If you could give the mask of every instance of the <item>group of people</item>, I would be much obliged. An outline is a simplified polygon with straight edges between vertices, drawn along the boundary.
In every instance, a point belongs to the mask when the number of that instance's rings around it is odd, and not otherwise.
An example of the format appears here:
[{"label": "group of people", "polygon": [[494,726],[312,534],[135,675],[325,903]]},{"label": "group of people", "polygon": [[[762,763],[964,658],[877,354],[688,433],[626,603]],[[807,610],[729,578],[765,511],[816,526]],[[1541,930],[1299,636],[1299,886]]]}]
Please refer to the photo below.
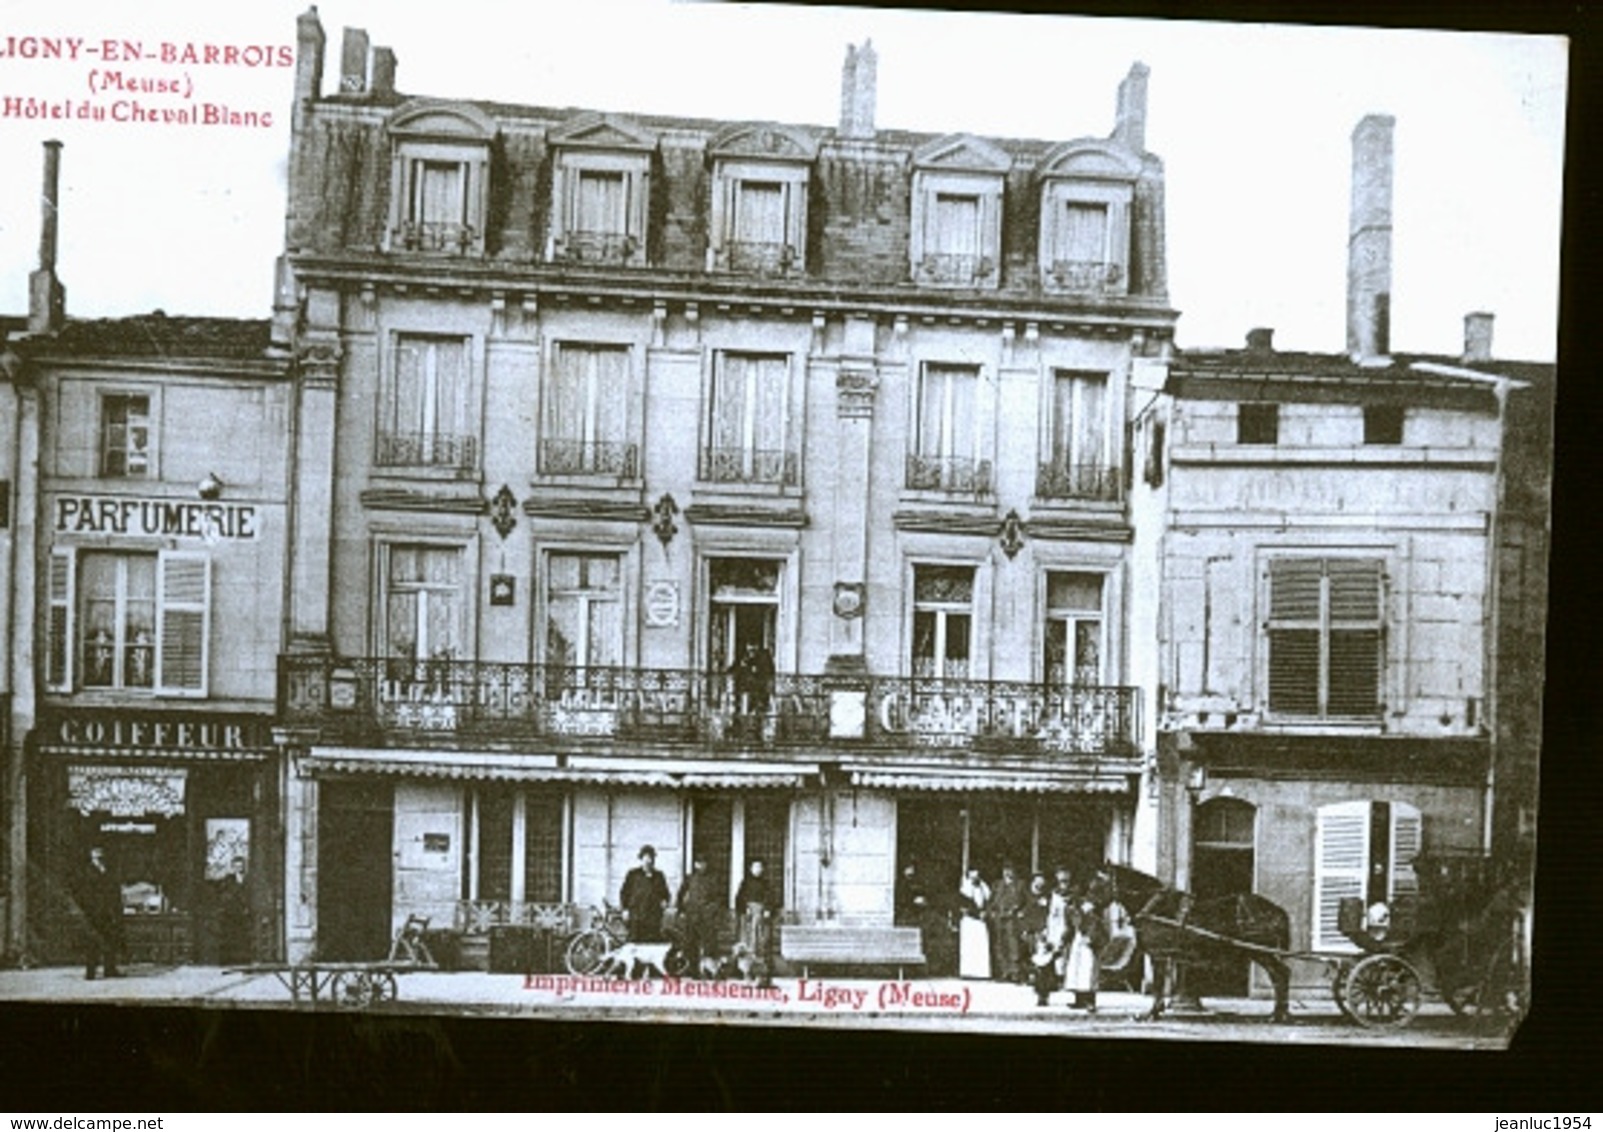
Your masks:
[{"label": "group of people", "polygon": [[[1046,1006],[1053,991],[1070,991],[1070,1007],[1095,1012],[1102,952],[1109,940],[1108,909],[1113,900],[1109,878],[1099,869],[1077,885],[1070,868],[1058,868],[1049,886],[1046,873],[1035,872],[1026,883],[1014,865],[1005,863],[994,886],[975,867],[968,870],[958,885],[954,912],[957,930],[957,970],[960,977],[1015,982],[1033,986],[1038,1006]],[[941,909],[922,884],[916,863],[907,864],[897,894],[897,922],[929,927],[942,921]]]},{"label": "group of people", "polygon": [[[667,938],[664,921],[671,903],[676,912],[681,946],[691,971],[699,971],[703,957],[717,954],[728,909],[723,888],[710,872],[705,854],[697,853],[675,899],[671,899],[667,877],[657,868],[655,847],[646,844],[639,852],[637,866],[626,875],[619,897],[631,942],[664,942]],[[760,859],[753,859],[735,894],[734,908],[739,924],[739,943],[758,964],[763,983],[770,979],[773,967],[774,922],[782,903]]]}]

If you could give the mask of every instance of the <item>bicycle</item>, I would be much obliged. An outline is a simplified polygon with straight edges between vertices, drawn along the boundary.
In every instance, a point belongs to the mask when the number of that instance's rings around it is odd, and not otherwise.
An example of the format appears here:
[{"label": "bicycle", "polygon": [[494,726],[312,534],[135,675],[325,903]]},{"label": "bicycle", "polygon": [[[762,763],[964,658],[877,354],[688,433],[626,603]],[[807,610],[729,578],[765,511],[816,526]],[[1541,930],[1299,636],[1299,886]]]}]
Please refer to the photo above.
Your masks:
[{"label": "bicycle", "polygon": [[[592,976],[603,970],[611,959],[630,941],[627,922],[621,909],[604,900],[601,907],[592,909],[589,927],[571,938],[565,953],[565,962],[569,973],[578,976]],[[681,976],[688,970],[689,962],[677,925],[668,925],[665,932],[668,946],[663,958],[663,973],[676,977]]]}]

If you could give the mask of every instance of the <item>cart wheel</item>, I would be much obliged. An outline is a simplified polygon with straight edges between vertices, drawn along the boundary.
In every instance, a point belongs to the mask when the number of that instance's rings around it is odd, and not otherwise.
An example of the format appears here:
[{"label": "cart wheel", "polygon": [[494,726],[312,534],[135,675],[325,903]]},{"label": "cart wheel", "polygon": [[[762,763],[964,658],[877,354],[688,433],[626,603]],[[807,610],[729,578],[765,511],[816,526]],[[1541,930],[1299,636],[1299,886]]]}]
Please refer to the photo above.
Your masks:
[{"label": "cart wheel", "polygon": [[610,949],[610,942],[603,932],[595,930],[587,930],[574,937],[569,943],[566,954],[566,965],[571,974],[582,976],[592,975],[600,968],[603,958]]},{"label": "cart wheel", "polygon": [[371,978],[371,988],[370,1005],[380,1005],[394,1002],[398,996],[398,985],[397,980],[393,972],[384,971],[374,973]]},{"label": "cart wheel", "polygon": [[366,1009],[375,999],[376,992],[374,986],[375,976],[364,970],[343,971],[335,975],[330,988],[333,1002],[339,1007],[345,1009]]},{"label": "cart wheel", "polygon": [[1348,1014],[1361,1024],[1368,1027],[1399,1027],[1407,1024],[1418,1010],[1421,997],[1421,984],[1418,974],[1408,962],[1394,955],[1377,954],[1366,957],[1354,966],[1345,981],[1344,1004]]}]

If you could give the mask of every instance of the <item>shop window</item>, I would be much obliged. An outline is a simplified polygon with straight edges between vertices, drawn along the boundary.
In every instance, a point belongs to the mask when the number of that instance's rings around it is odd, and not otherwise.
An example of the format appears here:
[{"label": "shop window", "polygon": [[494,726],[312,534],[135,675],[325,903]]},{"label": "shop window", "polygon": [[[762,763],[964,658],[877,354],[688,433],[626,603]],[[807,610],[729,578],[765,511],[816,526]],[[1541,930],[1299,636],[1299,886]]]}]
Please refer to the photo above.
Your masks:
[{"label": "shop window", "polygon": [[988,494],[991,490],[991,462],[980,458],[978,448],[980,431],[977,421],[979,368],[975,366],[926,363],[919,372],[914,409],[915,423],[908,460],[906,484],[909,489],[942,491],[965,494]]},{"label": "shop window", "polygon": [[1050,378],[1050,397],[1046,414],[1045,450],[1038,468],[1036,494],[1040,499],[1080,499],[1114,501],[1120,497],[1120,482],[1111,440],[1107,374],[1055,371]]},{"label": "shop window", "polygon": [[1363,442],[1367,445],[1397,445],[1403,442],[1404,407],[1396,405],[1369,405],[1363,407]]},{"label": "shop window", "polygon": [[1289,557],[1271,560],[1268,571],[1268,704],[1271,714],[1288,718],[1321,719],[1374,719],[1380,717],[1383,646],[1383,563],[1377,559]]},{"label": "shop window", "polygon": [[545,661],[548,666],[565,671],[582,671],[592,668],[616,668],[623,663],[623,609],[622,562],[619,556],[560,552],[551,552],[546,559],[545,642]]},{"label": "shop window", "polygon": [[192,552],[129,553],[53,550],[49,567],[47,681],[52,690],[132,690],[179,696],[205,695],[207,689],[210,604],[210,559]]},{"label": "shop window", "polygon": [[100,475],[106,478],[144,479],[151,476],[152,433],[151,426],[151,398],[146,394],[107,394],[101,398]]},{"label": "shop window", "polygon": [[1241,444],[1261,444],[1270,445],[1278,443],[1279,431],[1279,405],[1275,403],[1243,402],[1237,406],[1237,430],[1236,443]]},{"label": "shop window", "polygon": [[914,599],[911,656],[912,675],[917,678],[966,679],[971,677],[975,569],[967,566],[921,565],[914,567]]},{"label": "shop window", "polygon": [[630,356],[627,347],[578,343],[559,343],[554,350],[550,379],[546,387],[545,425],[539,452],[540,471],[547,475],[607,476],[628,479],[638,476],[638,447],[629,440],[628,412],[630,401]]},{"label": "shop window", "polygon": [[1046,682],[1053,688],[1098,686],[1104,683],[1103,666],[1104,646],[1103,575],[1079,572],[1051,572],[1046,577],[1046,608],[1044,641]]},{"label": "shop window", "polygon": [[790,358],[786,355],[722,352],[716,356],[706,405],[705,442],[700,465],[700,480],[713,483],[737,483],[794,486],[798,481],[797,458],[789,439],[788,397],[790,381]]},{"label": "shop window", "polygon": [[393,362],[382,409],[374,462],[377,467],[388,469],[442,469],[460,474],[470,474],[478,467],[477,439],[468,425],[469,352],[467,339],[401,334],[394,338]]},{"label": "shop window", "polygon": [[1388,929],[1401,929],[1419,892],[1414,863],[1422,848],[1422,821],[1419,809],[1407,803],[1361,800],[1324,805],[1317,810],[1312,949],[1320,951],[1355,951],[1359,950],[1340,930],[1341,903],[1345,899],[1361,901],[1365,926],[1373,933],[1385,920]]},{"label": "shop window", "polygon": [[386,544],[381,546],[383,592],[381,596],[381,652],[392,660],[415,662],[419,668],[432,662],[447,664],[463,656],[464,609],[462,550],[458,546]]}]

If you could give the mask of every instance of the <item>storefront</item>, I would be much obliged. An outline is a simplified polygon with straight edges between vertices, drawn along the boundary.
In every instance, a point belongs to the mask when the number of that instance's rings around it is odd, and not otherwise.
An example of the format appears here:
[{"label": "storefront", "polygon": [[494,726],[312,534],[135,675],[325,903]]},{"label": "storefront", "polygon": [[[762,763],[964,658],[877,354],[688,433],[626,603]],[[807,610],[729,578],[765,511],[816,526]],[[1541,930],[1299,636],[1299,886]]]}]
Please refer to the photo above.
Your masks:
[{"label": "storefront", "polygon": [[32,740],[30,784],[30,874],[33,949],[43,963],[67,963],[81,957],[83,923],[75,894],[91,848],[99,846],[122,889],[128,963],[241,963],[278,954],[279,849],[278,782],[267,716],[173,711],[54,709],[43,713]]}]

